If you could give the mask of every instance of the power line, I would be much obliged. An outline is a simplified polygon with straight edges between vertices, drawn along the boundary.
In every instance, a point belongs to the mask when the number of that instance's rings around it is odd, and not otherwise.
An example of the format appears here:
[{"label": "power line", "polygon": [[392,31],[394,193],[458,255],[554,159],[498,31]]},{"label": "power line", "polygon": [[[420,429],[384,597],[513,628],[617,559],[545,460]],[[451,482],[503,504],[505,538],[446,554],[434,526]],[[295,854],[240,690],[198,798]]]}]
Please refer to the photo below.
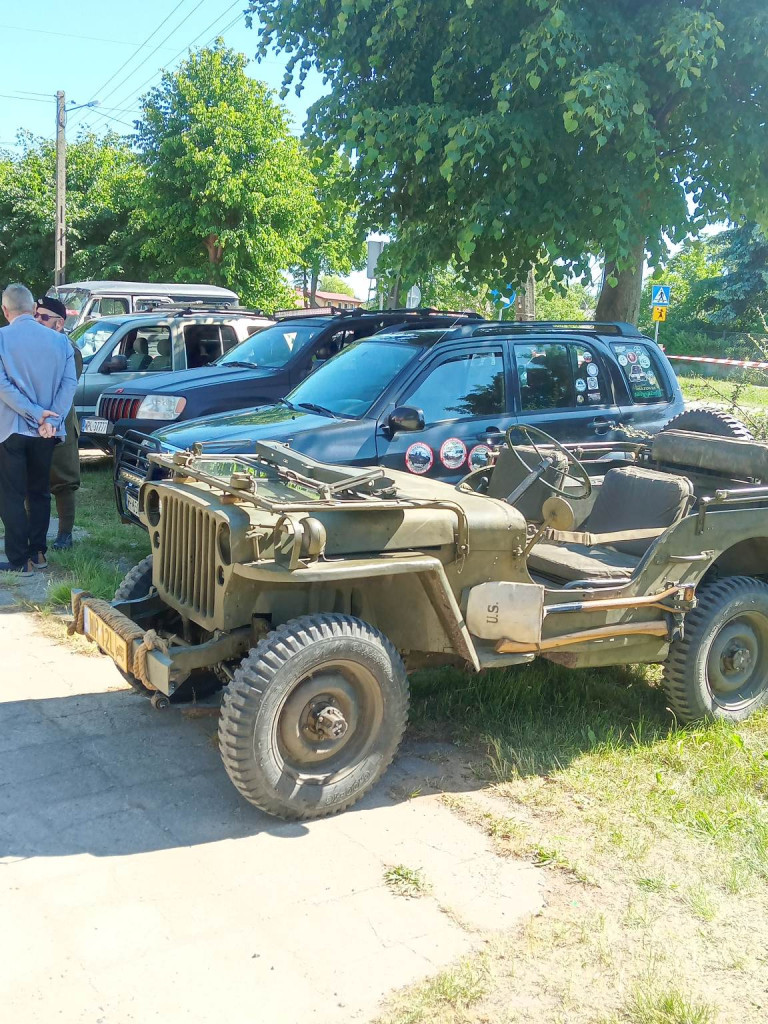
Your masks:
[{"label": "power line", "polygon": [[[116,86],[102,98],[106,100],[121,88],[128,80],[134,76],[137,72],[162,46],[203,4],[206,0],[198,0],[194,7],[185,16],[157,46]],[[174,12],[179,7],[184,0],[179,0],[179,4],[174,8]],[[97,114],[96,119],[91,123],[92,125],[98,123],[99,118]]]},{"label": "power line", "polygon": [[98,96],[123,70],[141,51],[149,42],[153,37],[168,21],[187,0],[177,0],[177,2],[170,12],[150,33],[146,38],[138,47],[108,79],[96,90],[95,95]]},{"label": "power line", "polygon": [[53,95],[47,99],[40,99],[32,97],[21,96],[9,94],[0,94],[0,98],[5,98],[22,102],[28,102],[49,103],[55,98]]},{"label": "power line", "polygon": [[102,37],[95,37],[79,34],[70,33],[6,25],[0,24],[0,30],[11,31],[16,31],[37,34],[43,34],[48,36],[100,42],[118,45],[137,46],[138,44],[125,40],[119,40]]},{"label": "power line", "polygon": [[[210,31],[212,27],[224,19],[233,8],[242,2],[242,0],[234,0],[204,29],[185,46],[168,62],[169,66],[174,64],[176,60],[186,52],[205,35]],[[124,97],[123,102],[127,102],[140,93],[150,82],[154,80],[159,72],[155,71],[138,87]],[[234,19],[222,29],[218,28],[206,45],[207,45],[220,35],[229,30],[240,18],[244,16],[244,12],[239,12],[235,19]],[[125,107],[118,107],[116,112],[124,112],[131,108]],[[93,120],[92,125],[98,122]]]}]

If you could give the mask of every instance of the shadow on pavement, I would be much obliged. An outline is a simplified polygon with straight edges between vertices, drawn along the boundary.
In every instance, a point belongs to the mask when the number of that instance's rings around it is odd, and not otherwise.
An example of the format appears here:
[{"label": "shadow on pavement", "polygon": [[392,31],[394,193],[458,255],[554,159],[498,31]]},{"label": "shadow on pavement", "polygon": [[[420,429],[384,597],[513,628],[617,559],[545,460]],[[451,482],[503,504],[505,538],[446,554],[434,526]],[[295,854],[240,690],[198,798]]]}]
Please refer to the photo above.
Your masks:
[{"label": "shadow on pavement", "polygon": [[216,745],[217,716],[212,713],[198,718],[175,709],[157,713],[145,699],[128,690],[35,700],[13,701],[0,704],[0,857],[52,856],[87,853],[98,856],[123,855],[213,842],[266,832],[289,839],[305,834],[306,826],[267,817],[245,802],[231,784],[223,768]]},{"label": "shadow on pavement", "polygon": [[[247,803],[232,786],[220,760],[216,742],[217,700],[197,705],[179,705],[161,713],[152,709],[148,701],[129,690],[0,703],[0,859],[70,855],[117,856],[216,842],[264,833],[290,840],[307,834],[308,826],[269,817]],[[410,743],[374,790],[345,815],[370,810],[438,791],[469,791],[482,785],[450,744]]]}]

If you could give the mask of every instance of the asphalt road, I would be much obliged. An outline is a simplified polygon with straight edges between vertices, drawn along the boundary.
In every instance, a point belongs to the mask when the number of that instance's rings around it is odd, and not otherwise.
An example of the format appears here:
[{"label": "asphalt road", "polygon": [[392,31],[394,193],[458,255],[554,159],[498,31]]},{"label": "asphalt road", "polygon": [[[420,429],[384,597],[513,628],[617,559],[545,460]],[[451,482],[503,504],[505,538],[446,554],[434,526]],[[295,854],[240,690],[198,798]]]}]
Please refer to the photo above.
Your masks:
[{"label": "asphalt road", "polygon": [[[16,609],[8,592],[0,595],[0,903],[0,1004],[4,1021],[28,1024],[146,1024],[150,1021],[245,1024],[336,1024],[372,1019],[388,992],[431,974],[480,945],[489,929],[507,929],[542,905],[542,875],[535,868],[495,856],[486,837],[457,818],[440,798],[443,789],[466,790],[478,785],[455,748],[410,746],[374,792],[345,815],[305,825],[281,822],[261,814],[240,798],[225,775],[215,744],[215,709],[158,712],[128,688],[107,658],[82,654],[41,634],[36,616]],[[420,870],[432,891],[410,900],[389,890],[383,876],[395,864]]]}]

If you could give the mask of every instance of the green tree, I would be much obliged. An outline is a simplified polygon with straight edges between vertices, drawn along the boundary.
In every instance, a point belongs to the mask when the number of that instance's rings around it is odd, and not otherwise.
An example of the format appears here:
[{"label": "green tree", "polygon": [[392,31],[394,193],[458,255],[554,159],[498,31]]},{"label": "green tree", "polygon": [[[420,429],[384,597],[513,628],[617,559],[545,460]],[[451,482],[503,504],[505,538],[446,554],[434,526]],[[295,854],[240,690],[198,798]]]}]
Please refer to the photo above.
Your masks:
[{"label": "green tree", "polygon": [[712,322],[719,325],[728,325],[732,330],[764,331],[764,317],[768,317],[768,238],[755,223],[746,223],[723,232],[718,238],[723,267],[719,276],[709,282],[712,292],[708,308],[709,317]]},{"label": "green tree", "polygon": [[596,299],[582,283],[571,283],[564,292],[552,289],[549,294],[545,291],[539,293],[536,297],[536,320],[561,320],[580,321],[594,318]]},{"label": "green tree", "polygon": [[293,300],[283,272],[295,264],[316,214],[315,185],[307,154],[299,141],[290,135],[285,111],[265,85],[245,75],[246,56],[227,49],[220,40],[212,47],[196,51],[173,73],[164,73],[161,83],[143,98],[137,138],[147,179],[140,219],[145,238],[144,255],[155,263],[154,279],[202,281],[234,287],[245,301],[270,310]]},{"label": "green tree", "polygon": [[421,276],[416,280],[422,294],[420,306],[449,310],[476,312],[490,318],[497,315],[490,292],[490,286],[486,283],[478,283],[472,286],[465,283],[452,267],[443,267]]},{"label": "green tree", "polygon": [[347,157],[334,151],[324,156],[315,150],[310,157],[315,178],[316,216],[307,231],[304,245],[293,269],[294,278],[302,289],[308,306],[316,306],[315,295],[321,275],[345,275],[362,267],[365,262],[364,232],[359,223],[357,206],[351,184],[351,168]]},{"label": "green tree", "polygon": [[644,284],[640,306],[639,327],[650,333],[654,328],[651,312],[651,292],[653,287],[660,284],[671,285],[671,304],[668,311],[667,326],[661,326],[665,332],[671,327],[701,328],[709,322],[708,312],[712,305],[712,297],[716,289],[716,279],[723,271],[722,244],[722,233],[707,237],[688,238],[680,250],[669,260],[662,273],[650,277]]},{"label": "green tree", "polygon": [[[143,179],[143,169],[127,144],[113,133],[101,138],[89,135],[69,143],[67,161],[67,279],[107,279],[119,276],[141,276],[143,272],[139,238],[131,227],[131,215],[138,203]],[[55,146],[51,141],[20,133],[21,151],[0,154],[0,282],[23,281],[37,294],[43,294],[53,282],[55,201]]]},{"label": "green tree", "polygon": [[746,215],[768,222],[768,195],[764,128],[768,111],[768,8],[763,0],[660,0],[654,4],[624,0],[464,0],[344,0],[250,0],[261,26],[260,54],[273,44],[290,52],[287,83],[316,65],[332,90],[310,110],[310,127],[331,148],[342,142],[357,155],[354,171],[359,199],[371,225],[395,235],[404,276],[415,276],[426,267],[453,264],[477,278],[524,283],[529,266],[546,265],[558,280],[587,277],[589,254],[602,252],[607,271],[596,314],[599,319],[637,320],[644,255],[658,265],[666,255],[665,235],[674,242],[705,222]]},{"label": "green tree", "polygon": [[346,295],[352,297],[355,295],[354,288],[346,281],[341,277],[331,274],[321,276],[318,286],[320,291]]}]

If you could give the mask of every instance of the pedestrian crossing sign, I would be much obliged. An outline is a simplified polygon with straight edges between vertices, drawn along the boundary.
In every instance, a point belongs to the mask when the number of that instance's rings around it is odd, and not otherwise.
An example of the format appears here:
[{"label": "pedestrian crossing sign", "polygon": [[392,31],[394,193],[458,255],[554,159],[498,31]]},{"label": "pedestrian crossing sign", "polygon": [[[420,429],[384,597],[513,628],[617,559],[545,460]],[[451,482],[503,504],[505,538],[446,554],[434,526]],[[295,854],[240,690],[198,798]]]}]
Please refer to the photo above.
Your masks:
[{"label": "pedestrian crossing sign", "polygon": [[654,307],[667,307],[670,303],[670,298],[671,286],[653,285],[651,292],[651,305]]},{"label": "pedestrian crossing sign", "polygon": [[657,322],[665,322],[667,318],[667,306],[654,306],[652,312],[652,321]]}]

